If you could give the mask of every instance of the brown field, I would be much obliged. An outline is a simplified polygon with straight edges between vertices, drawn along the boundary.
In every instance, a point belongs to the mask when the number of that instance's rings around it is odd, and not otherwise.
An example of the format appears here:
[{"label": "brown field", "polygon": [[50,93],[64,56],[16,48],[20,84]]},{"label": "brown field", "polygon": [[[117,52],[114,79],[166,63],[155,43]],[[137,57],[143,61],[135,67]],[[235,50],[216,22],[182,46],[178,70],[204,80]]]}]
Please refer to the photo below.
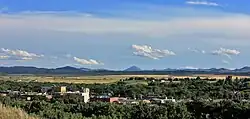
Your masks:
[{"label": "brown field", "polygon": [[[184,76],[180,76],[162,75],[114,75],[96,76],[65,76],[67,77],[61,76],[0,76],[0,80],[4,80],[24,82],[56,82],[61,83],[59,82],[70,83],[84,83],[88,84],[99,83],[113,83],[118,81],[121,79],[132,77],[148,77],[146,78],[152,77],[157,79],[173,77],[171,78],[195,78],[198,76],[200,76],[202,80],[203,79],[207,78],[210,79],[215,79],[213,78],[220,79],[226,79],[224,78],[228,75],[207,75],[203,74],[205,75],[199,75]],[[234,80],[237,77],[240,79],[241,78],[250,78],[249,76],[234,76],[233,77]]]},{"label": "brown field", "polygon": [[28,114],[21,110],[16,108],[9,107],[3,106],[5,105],[0,104],[0,119],[40,119],[37,117],[33,117],[28,115]]}]

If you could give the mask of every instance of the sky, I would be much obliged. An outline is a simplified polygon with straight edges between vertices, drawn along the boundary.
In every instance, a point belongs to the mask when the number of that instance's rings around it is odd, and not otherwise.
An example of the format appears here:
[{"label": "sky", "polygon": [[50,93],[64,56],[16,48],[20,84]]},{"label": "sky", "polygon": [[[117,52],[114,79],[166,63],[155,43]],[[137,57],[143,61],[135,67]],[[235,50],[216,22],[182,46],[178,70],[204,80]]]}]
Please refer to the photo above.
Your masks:
[{"label": "sky", "polygon": [[30,66],[52,68],[68,66],[94,68],[103,69],[101,68],[120,70],[135,65],[143,69],[187,68],[238,68],[250,65],[250,1],[248,0],[145,0],[0,0],[0,66]]}]

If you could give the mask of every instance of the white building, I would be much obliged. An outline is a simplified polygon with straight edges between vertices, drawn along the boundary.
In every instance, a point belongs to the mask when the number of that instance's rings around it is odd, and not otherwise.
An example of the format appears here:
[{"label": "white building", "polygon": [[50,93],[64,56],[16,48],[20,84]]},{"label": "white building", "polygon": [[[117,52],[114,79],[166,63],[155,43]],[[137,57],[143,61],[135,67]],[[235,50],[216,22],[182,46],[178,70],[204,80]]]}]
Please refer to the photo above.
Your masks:
[{"label": "white building", "polygon": [[82,95],[84,99],[84,100],[85,103],[89,102],[90,98],[90,93],[89,95],[90,91],[89,88],[84,88],[83,91]]},{"label": "white building", "polygon": [[164,104],[162,103],[171,102],[175,102],[177,101],[173,98],[169,99],[166,97],[165,99],[161,99],[155,98],[151,100]]}]

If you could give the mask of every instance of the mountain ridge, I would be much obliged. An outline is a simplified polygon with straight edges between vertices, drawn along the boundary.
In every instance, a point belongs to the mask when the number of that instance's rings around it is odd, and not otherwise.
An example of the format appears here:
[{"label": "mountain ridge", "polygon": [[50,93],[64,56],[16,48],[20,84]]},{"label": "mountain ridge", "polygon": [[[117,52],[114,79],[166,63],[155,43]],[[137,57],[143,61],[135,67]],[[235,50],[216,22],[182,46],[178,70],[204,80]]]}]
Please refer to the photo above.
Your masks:
[{"label": "mountain ridge", "polygon": [[123,71],[142,71],[142,69],[136,66],[132,66],[128,68]]},{"label": "mountain ridge", "polygon": [[155,70],[157,69],[151,70],[144,70],[136,66],[132,66],[124,70],[116,70],[98,69],[82,68],[78,68],[69,66],[54,68],[40,68],[29,66],[14,66],[10,67],[0,67],[0,71],[1,73],[12,74],[82,74],[91,72],[93,73],[98,72],[96,73],[103,72],[121,72],[119,73],[128,72],[139,72],[146,73],[150,72],[152,74],[159,72],[163,73],[161,74],[168,73],[191,73],[195,74],[196,73],[209,73],[213,74],[227,73],[231,74],[236,73],[245,73],[250,74],[250,67],[246,66],[238,69],[234,69],[218,68],[198,69],[174,69],[168,68],[161,70]]}]

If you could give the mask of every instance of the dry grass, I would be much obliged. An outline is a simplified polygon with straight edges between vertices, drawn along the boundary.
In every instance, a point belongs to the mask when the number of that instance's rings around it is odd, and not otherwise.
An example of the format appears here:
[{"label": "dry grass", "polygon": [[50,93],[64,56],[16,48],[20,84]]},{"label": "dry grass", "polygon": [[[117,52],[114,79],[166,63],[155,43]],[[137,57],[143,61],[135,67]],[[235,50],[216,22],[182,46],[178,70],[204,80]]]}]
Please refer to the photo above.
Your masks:
[{"label": "dry grass", "polygon": [[[83,83],[87,84],[100,83],[113,83],[119,81],[120,79],[132,77],[143,77],[147,78],[152,77],[157,79],[173,77],[171,78],[195,78],[198,76],[200,76],[202,80],[203,79],[207,78],[210,79],[216,78],[217,79],[225,79],[226,75],[210,75],[203,74],[205,75],[198,75],[180,76],[162,75],[113,75],[95,76],[79,76],[71,77],[73,76],[68,77],[56,76],[53,77],[49,76],[11,76],[11,78],[7,76],[2,76],[1,75],[0,80],[8,80],[15,81],[28,82],[32,81],[39,82],[54,82],[61,83],[59,82],[70,83]],[[242,78],[250,78],[249,76],[233,76],[233,79],[237,78],[235,77]]]},{"label": "dry grass", "polygon": [[33,117],[28,115],[28,114],[23,111],[19,109],[9,107],[3,106],[1,103],[0,105],[0,119],[38,119],[37,117]]}]

